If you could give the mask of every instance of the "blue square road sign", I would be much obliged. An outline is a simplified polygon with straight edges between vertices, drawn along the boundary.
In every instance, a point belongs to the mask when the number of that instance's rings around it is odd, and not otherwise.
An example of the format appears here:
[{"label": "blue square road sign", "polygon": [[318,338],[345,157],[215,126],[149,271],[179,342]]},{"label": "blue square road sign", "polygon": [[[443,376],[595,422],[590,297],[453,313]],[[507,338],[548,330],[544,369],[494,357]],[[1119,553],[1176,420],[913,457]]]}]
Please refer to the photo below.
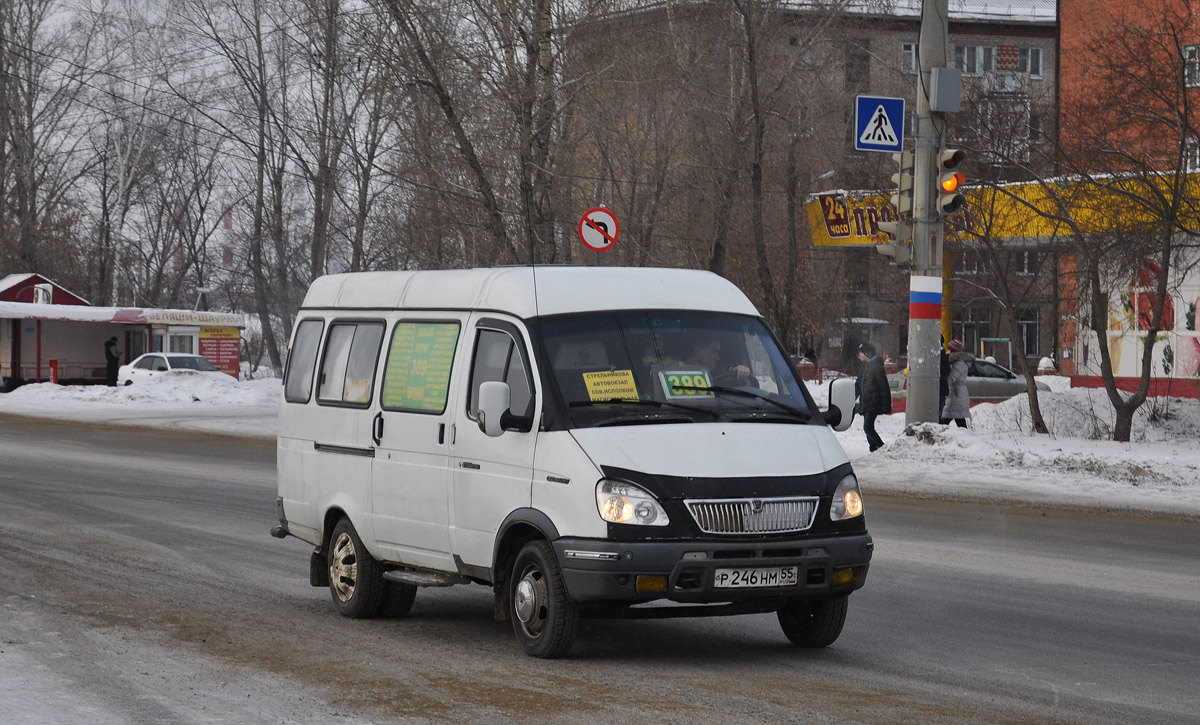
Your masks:
[{"label": "blue square road sign", "polygon": [[856,96],[856,118],[855,149],[860,151],[899,152],[903,150],[904,136],[904,99],[886,97]]}]

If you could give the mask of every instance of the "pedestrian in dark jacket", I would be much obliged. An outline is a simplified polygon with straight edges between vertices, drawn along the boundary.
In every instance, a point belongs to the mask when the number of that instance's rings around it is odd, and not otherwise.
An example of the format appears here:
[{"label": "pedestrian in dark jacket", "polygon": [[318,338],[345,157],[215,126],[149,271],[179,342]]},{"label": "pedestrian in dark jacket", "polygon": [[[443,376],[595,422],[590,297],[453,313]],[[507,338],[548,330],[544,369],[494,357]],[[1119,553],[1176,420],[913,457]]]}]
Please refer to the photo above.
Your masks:
[{"label": "pedestrian in dark jacket", "polygon": [[[939,392],[939,403],[938,405],[939,417],[942,410],[944,410],[946,399],[949,393],[949,384],[948,380],[951,367],[948,354],[945,348],[945,341],[943,336],[940,341],[940,351]],[[940,417],[940,423],[944,425],[948,424],[949,420]]]},{"label": "pedestrian in dark jacket", "polygon": [[116,386],[120,361],[119,353],[117,347],[117,337],[112,337],[104,346],[106,362],[106,384],[109,386]]},{"label": "pedestrian in dark jacket", "polygon": [[885,445],[875,429],[875,421],[877,416],[891,413],[892,408],[890,390],[882,360],[872,343],[864,342],[859,347],[858,357],[862,364],[860,376],[861,390],[859,405],[859,411],[863,417],[863,426],[871,452]]},{"label": "pedestrian in dark jacket", "polygon": [[959,427],[965,428],[970,406],[970,399],[967,382],[970,366],[976,358],[970,353],[963,350],[963,343],[955,338],[949,345],[951,351],[949,358],[951,368],[948,378],[949,392],[943,409],[941,413],[941,419],[946,423],[953,419]]}]

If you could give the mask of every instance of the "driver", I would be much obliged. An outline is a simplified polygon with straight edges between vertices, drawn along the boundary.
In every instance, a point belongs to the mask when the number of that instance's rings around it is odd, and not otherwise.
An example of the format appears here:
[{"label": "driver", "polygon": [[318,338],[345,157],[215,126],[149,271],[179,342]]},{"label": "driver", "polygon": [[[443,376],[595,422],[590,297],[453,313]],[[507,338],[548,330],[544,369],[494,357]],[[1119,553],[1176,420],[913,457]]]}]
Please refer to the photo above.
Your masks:
[{"label": "driver", "polygon": [[685,356],[685,362],[705,368],[713,375],[713,385],[745,385],[753,383],[750,376],[750,368],[743,364],[724,366],[721,361],[721,342],[716,339],[700,340],[695,344],[689,354]]}]

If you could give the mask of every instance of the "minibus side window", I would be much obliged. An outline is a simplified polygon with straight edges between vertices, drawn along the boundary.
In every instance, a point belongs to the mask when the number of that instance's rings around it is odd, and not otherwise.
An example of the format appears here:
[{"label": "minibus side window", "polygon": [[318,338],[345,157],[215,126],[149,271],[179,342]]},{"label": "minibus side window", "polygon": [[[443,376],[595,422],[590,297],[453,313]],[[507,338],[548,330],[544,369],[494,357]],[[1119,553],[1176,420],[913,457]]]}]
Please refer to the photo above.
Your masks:
[{"label": "minibus side window", "polygon": [[395,324],[386,360],[380,399],[382,409],[440,414],[445,411],[449,388],[449,382],[460,329],[459,322],[402,322]]},{"label": "minibus side window", "polygon": [[384,328],[381,322],[362,322],[340,323],[331,325],[322,366],[318,395],[318,402],[347,403],[357,405],[364,405],[370,402],[372,383]]},{"label": "minibus side window", "polygon": [[521,346],[506,332],[488,329],[480,329],[473,364],[468,409],[469,416],[474,420],[480,385],[486,381],[504,381],[510,386],[510,411],[517,415],[527,415],[532,401],[532,390],[526,370]]},{"label": "minibus side window", "polygon": [[286,402],[303,403],[308,401],[311,395],[313,378],[320,338],[323,328],[323,320],[303,320],[298,327],[292,349],[289,354],[284,383],[285,398]]}]

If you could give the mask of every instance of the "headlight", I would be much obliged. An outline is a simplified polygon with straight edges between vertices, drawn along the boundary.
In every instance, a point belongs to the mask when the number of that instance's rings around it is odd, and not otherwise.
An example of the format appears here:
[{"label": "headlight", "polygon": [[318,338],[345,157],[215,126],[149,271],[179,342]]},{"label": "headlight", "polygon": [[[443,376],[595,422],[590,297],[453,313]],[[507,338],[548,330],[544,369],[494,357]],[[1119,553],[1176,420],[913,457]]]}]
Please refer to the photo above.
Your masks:
[{"label": "headlight", "polygon": [[844,477],[838,485],[831,504],[830,517],[831,521],[842,521],[863,515],[863,503],[856,477],[852,474]]},{"label": "headlight", "polygon": [[640,487],[627,483],[609,480],[602,480],[597,484],[596,497],[599,514],[606,521],[614,523],[655,526],[665,526],[669,524],[669,516],[654,497]]}]

